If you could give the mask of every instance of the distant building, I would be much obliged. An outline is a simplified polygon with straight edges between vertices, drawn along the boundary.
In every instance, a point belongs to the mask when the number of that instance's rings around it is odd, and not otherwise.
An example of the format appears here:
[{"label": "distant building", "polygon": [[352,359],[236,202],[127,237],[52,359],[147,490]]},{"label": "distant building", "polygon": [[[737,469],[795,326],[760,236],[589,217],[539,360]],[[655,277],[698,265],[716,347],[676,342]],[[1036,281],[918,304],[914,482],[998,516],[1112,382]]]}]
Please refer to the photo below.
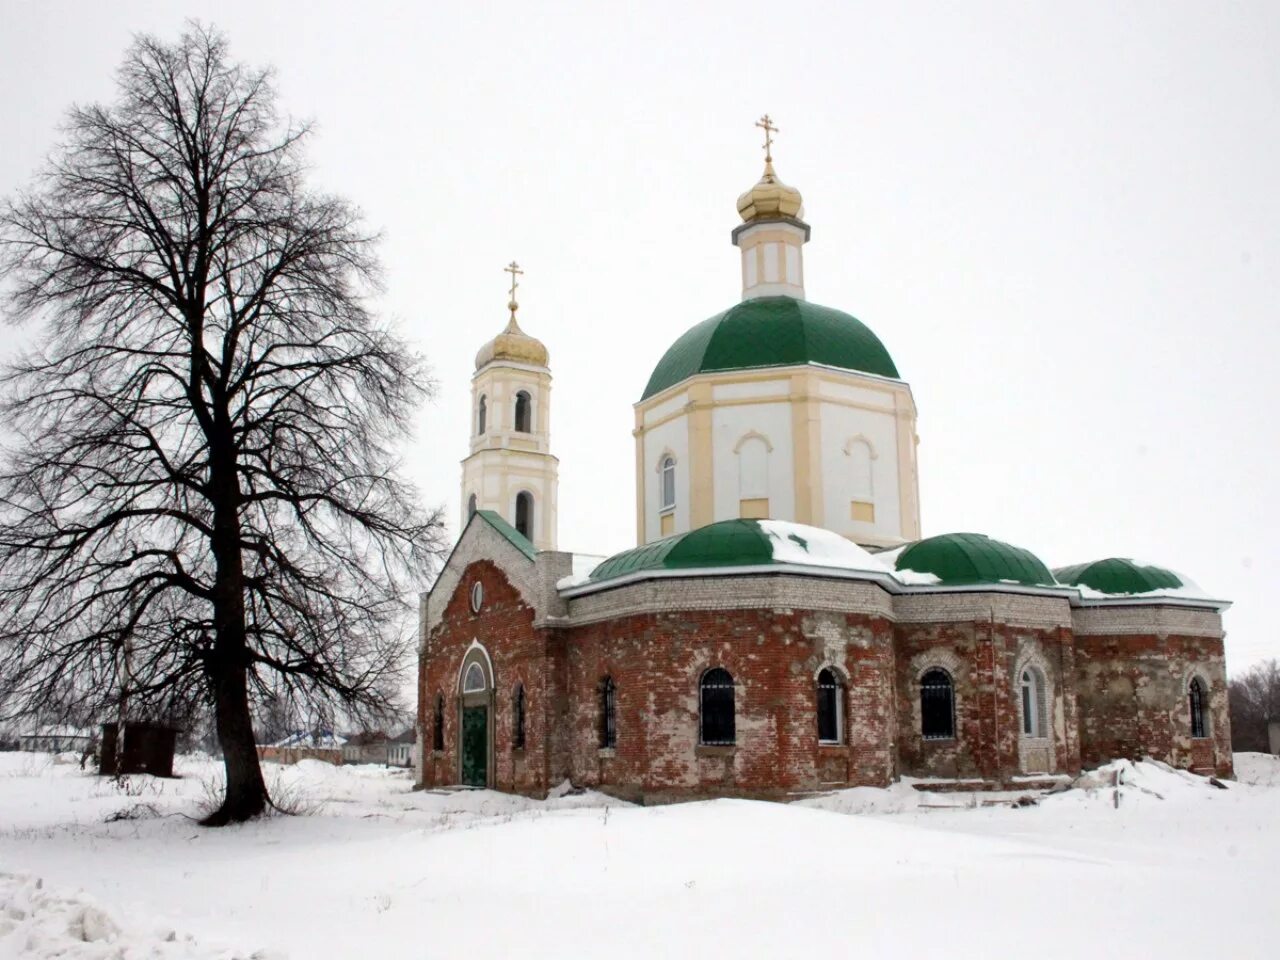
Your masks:
[{"label": "distant building", "polygon": [[388,748],[387,763],[392,766],[407,767],[413,766],[413,751],[416,741],[415,728],[411,727],[389,741]]},{"label": "distant building", "polygon": [[81,753],[93,746],[96,740],[92,730],[67,726],[48,726],[38,728],[34,731],[19,737],[20,749],[29,752],[48,752],[52,753],[69,752]]},{"label": "distant building", "polygon": [[367,731],[358,733],[345,734],[345,742],[342,747],[342,762],[349,764],[386,764],[388,760],[388,751],[389,737],[384,731]]},{"label": "distant building", "polygon": [[1272,755],[1280,756],[1280,720],[1275,721],[1271,721],[1268,726],[1269,742],[1269,750]]}]

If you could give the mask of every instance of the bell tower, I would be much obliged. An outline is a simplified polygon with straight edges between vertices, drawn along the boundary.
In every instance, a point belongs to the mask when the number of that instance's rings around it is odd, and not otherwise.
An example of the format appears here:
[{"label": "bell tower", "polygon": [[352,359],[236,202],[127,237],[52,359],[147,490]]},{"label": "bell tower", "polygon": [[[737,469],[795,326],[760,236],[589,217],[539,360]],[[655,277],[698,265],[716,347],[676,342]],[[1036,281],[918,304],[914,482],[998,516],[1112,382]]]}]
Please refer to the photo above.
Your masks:
[{"label": "bell tower", "polygon": [[558,459],[549,452],[551,379],[547,350],[540,341],[525,334],[516,321],[518,278],[524,273],[514,261],[504,269],[511,275],[508,307],[510,315],[505,329],[478,351],[472,383],[470,455],[462,462],[462,527],[476,509],[494,511],[530,540],[537,550],[556,550]]}]

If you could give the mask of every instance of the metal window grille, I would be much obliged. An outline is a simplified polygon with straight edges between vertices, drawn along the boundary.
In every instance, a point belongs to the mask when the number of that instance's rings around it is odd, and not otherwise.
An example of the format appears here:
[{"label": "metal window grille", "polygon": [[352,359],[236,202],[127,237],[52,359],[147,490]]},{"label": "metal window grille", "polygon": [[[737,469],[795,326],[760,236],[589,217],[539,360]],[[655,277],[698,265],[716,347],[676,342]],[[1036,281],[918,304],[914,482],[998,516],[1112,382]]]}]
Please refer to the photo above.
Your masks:
[{"label": "metal window grille", "polygon": [[700,721],[700,742],[705,745],[733,745],[736,741],[734,693],[733,677],[724,668],[714,668],[704,673],[700,687],[701,714]]},{"label": "metal window grille", "polygon": [[837,743],[841,742],[840,719],[840,702],[843,692],[842,686],[834,673],[829,669],[823,669],[818,675],[818,698],[817,702],[818,712],[818,740],[823,743]]},{"label": "metal window grille", "polygon": [[1191,721],[1191,733],[1193,738],[1206,738],[1206,728],[1204,710],[1204,692],[1199,679],[1193,679],[1190,685],[1189,694]]},{"label": "metal window grille", "polygon": [[478,412],[478,426],[477,433],[482,435],[486,432],[487,422],[487,401],[486,397],[482,395],[479,401]]},{"label": "metal window grille", "polygon": [[954,697],[952,680],[945,671],[938,669],[927,671],[921,681],[921,710],[922,736],[926,739],[949,739],[954,737]]},{"label": "metal window grille", "polygon": [[516,691],[514,701],[513,733],[512,744],[515,749],[523,749],[525,745],[525,691],[523,685],[519,685]]},{"label": "metal window grille", "polygon": [[444,701],[442,695],[438,695],[436,701],[433,719],[432,734],[433,750],[439,751],[443,751],[444,747],[444,732],[443,728],[444,720]]},{"label": "metal window grille", "polygon": [[606,676],[601,685],[601,703],[600,744],[601,748],[612,748],[616,746],[617,738],[616,709],[616,686],[611,677]]}]

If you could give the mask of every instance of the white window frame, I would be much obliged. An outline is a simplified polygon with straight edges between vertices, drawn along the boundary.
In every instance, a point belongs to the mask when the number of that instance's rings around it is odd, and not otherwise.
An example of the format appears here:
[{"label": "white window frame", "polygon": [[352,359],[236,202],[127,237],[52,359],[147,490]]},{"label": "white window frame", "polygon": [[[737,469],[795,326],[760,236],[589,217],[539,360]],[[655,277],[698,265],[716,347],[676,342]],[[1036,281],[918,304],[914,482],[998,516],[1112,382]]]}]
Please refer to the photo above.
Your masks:
[{"label": "white window frame", "polygon": [[[676,478],[675,474],[676,466],[675,458],[667,453],[660,462],[659,474],[660,478],[660,511],[669,512],[675,510],[677,497],[676,492]],[[670,481],[669,498],[668,497],[668,477]]]}]

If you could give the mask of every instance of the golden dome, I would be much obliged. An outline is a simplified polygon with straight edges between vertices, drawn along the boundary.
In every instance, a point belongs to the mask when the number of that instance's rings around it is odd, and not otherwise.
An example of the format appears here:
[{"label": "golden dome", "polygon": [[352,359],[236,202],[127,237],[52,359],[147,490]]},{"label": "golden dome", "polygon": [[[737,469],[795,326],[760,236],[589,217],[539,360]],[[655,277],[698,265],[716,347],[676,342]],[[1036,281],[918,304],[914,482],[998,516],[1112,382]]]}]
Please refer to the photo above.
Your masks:
[{"label": "golden dome", "polygon": [[503,332],[483,346],[476,356],[476,369],[478,370],[489,363],[502,360],[544,367],[548,365],[548,351],[541,341],[529,336],[522,331],[515,318],[515,301],[508,305],[512,311],[510,320]]},{"label": "golden dome", "polygon": [[765,169],[761,178],[753,187],[738,198],[737,208],[744,222],[771,220],[783,218],[803,218],[802,196],[798,190],[782,183],[775,174],[771,159],[766,159]]}]

